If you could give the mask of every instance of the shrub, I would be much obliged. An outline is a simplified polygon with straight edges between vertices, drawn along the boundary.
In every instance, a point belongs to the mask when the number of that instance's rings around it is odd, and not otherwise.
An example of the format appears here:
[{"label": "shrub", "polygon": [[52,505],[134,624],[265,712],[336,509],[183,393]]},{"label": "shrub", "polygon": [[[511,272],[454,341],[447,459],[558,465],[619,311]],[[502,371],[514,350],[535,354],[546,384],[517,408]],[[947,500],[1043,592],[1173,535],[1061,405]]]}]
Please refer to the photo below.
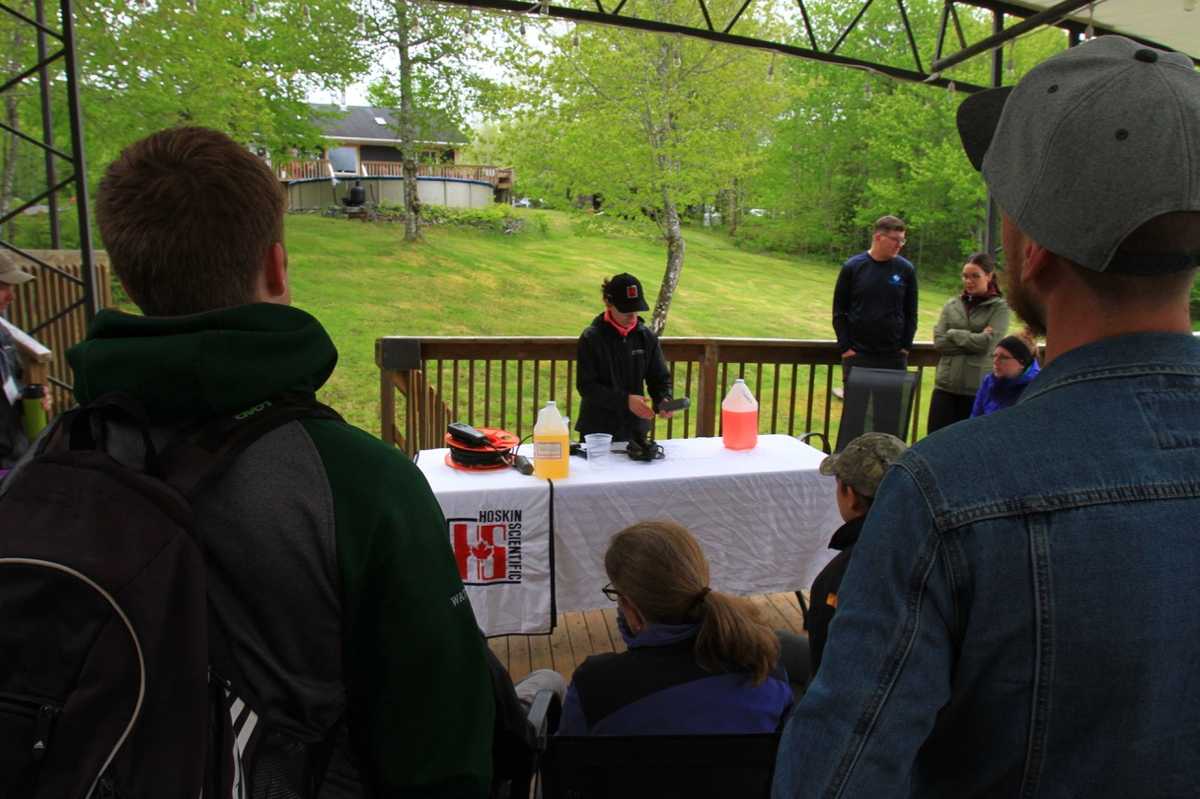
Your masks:
[{"label": "shrub", "polygon": [[653,221],[643,216],[631,219],[602,213],[574,213],[571,223],[573,233],[578,236],[629,237],[637,238],[656,239],[661,238],[661,233]]}]

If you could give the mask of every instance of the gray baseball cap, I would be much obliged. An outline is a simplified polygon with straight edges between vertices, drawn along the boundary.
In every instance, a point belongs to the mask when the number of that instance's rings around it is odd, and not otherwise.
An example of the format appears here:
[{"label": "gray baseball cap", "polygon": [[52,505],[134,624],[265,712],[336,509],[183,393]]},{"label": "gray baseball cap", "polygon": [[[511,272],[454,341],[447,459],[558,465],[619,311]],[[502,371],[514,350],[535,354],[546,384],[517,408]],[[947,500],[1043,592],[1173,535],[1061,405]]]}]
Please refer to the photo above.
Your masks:
[{"label": "gray baseball cap", "polygon": [[33,275],[21,270],[18,266],[15,258],[7,252],[0,250],[0,282],[12,285],[19,285],[34,279]]},{"label": "gray baseball cap", "polygon": [[1165,273],[1193,267],[1200,263],[1198,252],[1149,257],[1115,255],[1120,243],[1143,223],[1168,212],[1200,211],[1200,77],[1188,56],[1147,47],[1122,36],[1105,35],[1071,48],[1037,65],[1016,85],[975,93],[959,106],[957,119],[960,136],[970,161],[982,174],[997,203],[1025,234],[1054,253],[1092,270],[1139,274]]},{"label": "gray baseball cap", "polygon": [[829,476],[835,476],[864,496],[873,497],[889,466],[907,449],[907,445],[895,435],[870,431],[854,439],[839,453],[827,456],[819,466],[820,473]]}]

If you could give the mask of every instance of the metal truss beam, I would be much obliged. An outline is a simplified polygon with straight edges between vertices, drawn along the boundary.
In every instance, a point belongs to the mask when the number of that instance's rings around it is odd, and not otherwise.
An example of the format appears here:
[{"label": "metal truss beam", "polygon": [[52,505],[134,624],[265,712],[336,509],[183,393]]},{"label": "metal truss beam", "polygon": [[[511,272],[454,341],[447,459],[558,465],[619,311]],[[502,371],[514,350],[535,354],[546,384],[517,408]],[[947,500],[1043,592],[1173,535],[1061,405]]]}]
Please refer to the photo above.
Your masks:
[{"label": "metal truss beam", "polygon": [[[803,0],[796,0],[809,47],[736,34],[733,29],[754,0],[744,0],[729,22],[723,25],[713,19],[712,10],[706,0],[695,0],[704,25],[686,25],[621,13],[628,0],[622,0],[610,11],[606,11],[600,0],[595,0],[596,10],[553,5],[547,0],[436,0],[452,5],[517,14],[535,14],[577,23],[601,24],[651,32],[685,36],[718,43],[768,51],[811,60],[865,70],[901,80],[926,83],[969,93],[980,91],[986,87],[942,77],[941,71],[991,49],[1040,26],[1058,27],[1068,33],[1073,44],[1087,27],[1064,17],[1088,4],[1089,0],[1067,0],[1041,12],[1000,0],[944,0],[929,71],[925,70],[904,0],[895,0],[895,24],[903,29],[909,46],[912,66],[903,66],[841,55],[838,51],[850,39],[875,0],[864,0],[849,23],[828,49],[822,49],[816,35],[812,12]],[[1023,20],[1007,30],[993,26],[993,35],[973,44],[967,42],[959,16],[959,5],[992,11],[994,19],[1010,16]],[[943,55],[947,34],[952,22],[960,50],[948,56]],[[1115,32],[1096,25],[1092,30],[1099,35]],[[1141,43],[1162,48],[1160,44],[1137,38]]]},{"label": "metal truss beam", "polygon": [[[1027,17],[1006,30],[1002,28],[986,38],[962,49],[957,53],[934,62],[932,68],[936,73],[963,62],[974,56],[996,48],[1024,34],[1044,25],[1053,25],[1060,21],[1067,15],[1094,1],[1092,0],[1065,0],[1056,5]],[[998,16],[1000,12],[993,11]]]},{"label": "metal truss beam", "polygon": [[[0,225],[42,201],[47,202],[51,245],[53,250],[61,247],[58,214],[60,192],[73,190],[78,220],[78,234],[81,257],[81,275],[76,277],[54,267],[0,237],[0,249],[17,253],[40,270],[59,274],[80,287],[82,294],[39,325],[44,327],[82,305],[89,323],[98,310],[99,293],[96,289],[81,113],[79,98],[74,26],[71,0],[60,0],[58,4],[58,28],[46,18],[45,0],[34,0],[35,15],[31,17],[0,0],[0,16],[7,16],[29,29],[36,38],[36,61],[22,68],[0,86],[0,95],[24,85],[38,82],[41,130],[40,138],[0,122],[0,131],[36,147],[44,153],[45,190],[0,216]],[[53,101],[56,94],[65,101],[69,116],[70,146],[67,151],[55,145],[53,130]],[[62,74],[56,79],[50,75],[50,68],[61,62]],[[46,45],[51,38],[59,46],[52,53]],[[57,175],[60,166],[67,170],[65,178]]]},{"label": "metal truss beam", "polygon": [[620,14],[624,1],[611,12],[601,12],[539,3],[519,2],[515,0],[437,0],[447,4],[517,14],[536,14],[572,22],[608,25],[656,33],[683,35],[712,42],[761,50],[869,71],[901,80],[925,83],[966,92],[977,92],[987,87],[943,78],[923,70],[902,0],[897,3],[898,19],[906,31],[914,59],[913,67],[909,68],[841,55],[836,52],[853,31],[873,0],[867,0],[855,18],[829,50],[821,50],[817,45],[809,13],[802,0],[798,0],[811,48],[735,34],[732,30],[752,0],[746,0],[730,21],[721,30],[711,23],[711,16],[701,0],[696,0],[706,21],[706,27],[697,27]]},{"label": "metal truss beam", "polygon": [[[1068,32],[1070,46],[1077,44],[1089,26],[1066,17],[1088,5],[1095,0],[1066,0],[1041,11],[1037,11],[1000,0],[945,0],[945,6],[953,10],[956,5],[967,5],[1023,20],[1006,29],[1002,27],[990,36],[971,45],[967,45],[965,41],[960,41],[961,50],[944,58],[938,57],[930,68],[935,74],[985,52],[1002,46],[1039,27],[1056,27]],[[1144,38],[1120,33],[1124,36],[1145,45],[1161,49],[1174,49]],[[1103,26],[1091,25],[1094,35],[1109,35],[1119,33]],[[1200,66],[1200,58],[1192,57],[1193,62]]]}]

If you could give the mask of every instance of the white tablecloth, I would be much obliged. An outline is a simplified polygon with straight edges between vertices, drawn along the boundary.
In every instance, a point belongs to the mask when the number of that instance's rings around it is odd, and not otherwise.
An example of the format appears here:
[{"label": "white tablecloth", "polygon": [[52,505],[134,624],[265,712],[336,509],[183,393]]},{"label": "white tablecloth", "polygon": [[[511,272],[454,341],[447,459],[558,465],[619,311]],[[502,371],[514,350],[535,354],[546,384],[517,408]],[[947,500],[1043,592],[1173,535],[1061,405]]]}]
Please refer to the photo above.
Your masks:
[{"label": "white tablecloth", "polygon": [[[553,583],[556,613],[609,606],[600,589],[607,582],[602,557],[612,534],[641,519],[664,518],[680,522],[696,536],[710,562],[713,589],[746,595],[806,588],[834,553],[827,548],[828,540],[841,522],[836,506],[833,479],[816,472],[824,454],[786,435],[763,435],[753,451],[726,450],[718,437],[661,441],[667,457],[651,463],[634,462],[614,452],[608,469],[598,470],[581,458],[572,458],[570,476],[553,484]],[[549,547],[537,545],[541,527],[538,496],[549,494],[547,483],[511,470],[467,475],[444,466],[444,449],[421,452],[418,461],[448,517],[470,518],[472,507],[482,511],[521,506],[523,531],[522,586],[509,585],[514,595],[537,594],[544,590],[532,580],[543,573],[536,559],[550,556]],[[489,634],[545,631],[551,622],[541,614],[548,603],[526,597],[500,614],[495,608],[505,606],[494,587],[467,587],[483,630]]]},{"label": "white tablecloth", "polygon": [[463,472],[445,465],[446,449],[420,451],[416,462],[433,489],[447,521],[449,539],[479,626],[489,635],[550,632],[554,618],[552,565],[554,558],[554,540],[551,534],[551,491],[546,481],[523,475],[511,468],[484,472]]}]

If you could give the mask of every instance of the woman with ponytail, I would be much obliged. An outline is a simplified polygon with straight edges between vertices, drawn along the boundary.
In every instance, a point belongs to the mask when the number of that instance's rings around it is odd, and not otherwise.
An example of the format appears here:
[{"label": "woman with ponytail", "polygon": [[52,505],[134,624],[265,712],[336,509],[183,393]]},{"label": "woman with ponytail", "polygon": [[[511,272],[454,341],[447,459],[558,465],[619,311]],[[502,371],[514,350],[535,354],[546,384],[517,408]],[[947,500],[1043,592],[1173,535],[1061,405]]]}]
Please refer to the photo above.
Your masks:
[{"label": "woman with ponytail", "polygon": [[787,675],[779,663],[779,640],[748,600],[713,591],[709,585],[709,567],[699,544],[685,528],[671,521],[647,521],[629,527],[614,536],[605,555],[605,569],[611,583],[603,592],[617,604],[617,622],[628,651],[590,656],[576,670],[566,695],[559,735],[750,734],[776,731],[793,699]]},{"label": "woman with ponytail", "polygon": [[963,292],[946,301],[934,330],[934,344],[940,355],[936,370],[935,388],[931,395],[927,427],[928,433],[969,417],[976,393],[990,368],[991,353],[997,342],[1005,336],[1009,322],[1008,308],[997,287],[994,260],[985,253],[973,253],[962,267]]}]

